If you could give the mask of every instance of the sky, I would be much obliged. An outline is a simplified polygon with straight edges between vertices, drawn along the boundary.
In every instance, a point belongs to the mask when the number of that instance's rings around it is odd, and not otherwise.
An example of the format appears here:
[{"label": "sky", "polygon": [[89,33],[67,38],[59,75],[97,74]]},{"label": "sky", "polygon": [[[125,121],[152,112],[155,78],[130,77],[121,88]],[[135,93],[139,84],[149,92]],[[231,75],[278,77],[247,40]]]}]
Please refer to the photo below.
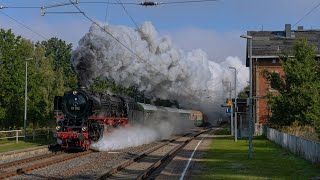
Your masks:
[{"label": "sky", "polygon": [[[320,2],[316,0],[221,0],[211,2],[185,3],[183,4],[165,4],[158,6],[148,7],[124,4],[128,14],[120,4],[82,4],[80,0],[78,7],[94,20],[100,22],[105,22],[116,25],[123,25],[135,27],[135,22],[138,26],[149,20],[161,36],[169,36],[172,40],[174,45],[184,50],[201,49],[208,53],[209,59],[219,62],[230,56],[238,57],[244,62],[246,41],[238,37],[247,31],[270,30],[283,30],[286,23],[294,25]],[[61,38],[72,44],[76,47],[79,40],[88,30],[91,24],[82,14],[46,14],[42,17],[39,9],[17,9],[9,8],[7,9],[0,9],[0,11],[10,16],[26,25],[46,38],[57,37]],[[0,28],[12,29],[16,33],[22,35],[35,41],[43,40],[43,38],[23,27],[0,13]],[[66,3],[69,0],[0,0],[0,6],[46,6],[56,4]],[[301,25],[306,29],[320,29],[318,21],[320,13],[320,7],[315,9],[298,24],[293,29]],[[46,12],[77,11],[74,6],[67,6],[47,9]],[[121,2],[130,2],[139,3],[144,0],[138,0],[126,1],[122,0]],[[164,0],[160,2],[183,1],[181,0]],[[117,2],[117,0],[100,0],[106,2]]]},{"label": "sky", "polygon": [[[249,71],[245,66],[246,40],[239,37],[249,31],[267,30],[278,31],[284,30],[285,24],[292,24],[292,29],[297,29],[297,26],[304,26],[304,29],[320,29],[319,21],[320,9],[320,0],[220,0],[208,2],[165,4],[147,7],[127,4],[107,4],[103,3],[95,4],[86,4],[84,0],[79,0],[78,7],[89,17],[100,24],[105,23],[114,26],[108,26],[116,30],[117,37],[123,40],[137,38],[137,33],[127,33],[138,26],[142,27],[150,22],[152,26],[146,26],[146,32],[152,37],[162,41],[162,48],[170,47],[171,52],[162,54],[172,58],[172,62],[182,59],[173,52],[183,52],[180,57],[186,57],[188,63],[188,69],[182,73],[191,74],[190,78],[185,78],[186,82],[197,82],[186,84],[198,99],[182,98],[197,102],[201,102],[206,112],[220,111],[220,102],[225,101],[228,82],[233,82],[233,76],[234,72],[229,69],[230,65],[237,68],[237,93],[248,85]],[[40,8],[33,9],[19,8],[10,8],[0,9],[0,28],[12,29],[14,33],[35,41],[39,41],[53,37],[58,37],[73,45],[75,51],[80,48],[80,55],[82,46],[78,44],[79,40],[87,34],[92,23],[83,14],[75,13],[51,14],[47,12],[79,12],[73,5],[45,9],[46,14],[42,17]],[[70,0],[0,0],[0,6],[30,6],[45,7],[50,5],[66,3]],[[115,3],[120,2],[140,3],[145,0],[100,0],[100,2],[108,2]],[[132,49],[139,49],[145,42],[138,44],[131,42]],[[167,67],[168,77],[179,74],[179,70],[171,72]],[[22,26],[6,16],[3,13],[26,25],[29,29]],[[105,36],[105,33],[90,34],[95,37]],[[170,2],[177,1],[181,2],[184,0],[163,0],[160,2]],[[102,39],[95,42],[88,39],[89,44],[98,44]],[[143,79],[151,77],[151,83],[157,79],[146,75]],[[117,50],[122,49],[115,42],[114,46]],[[129,59],[137,58],[131,54],[128,54]],[[149,54],[144,51],[140,51],[139,54]],[[157,60],[154,64],[162,65]],[[126,55],[127,51],[118,53]],[[123,76],[124,72],[115,75]],[[135,75],[133,79],[140,79]],[[120,26],[128,27],[130,28],[121,28]],[[175,90],[174,85],[170,88]],[[101,48],[106,45],[102,43]],[[149,62],[153,58],[148,58]],[[203,93],[203,89],[208,90]],[[137,72],[146,70],[142,69]]]}]

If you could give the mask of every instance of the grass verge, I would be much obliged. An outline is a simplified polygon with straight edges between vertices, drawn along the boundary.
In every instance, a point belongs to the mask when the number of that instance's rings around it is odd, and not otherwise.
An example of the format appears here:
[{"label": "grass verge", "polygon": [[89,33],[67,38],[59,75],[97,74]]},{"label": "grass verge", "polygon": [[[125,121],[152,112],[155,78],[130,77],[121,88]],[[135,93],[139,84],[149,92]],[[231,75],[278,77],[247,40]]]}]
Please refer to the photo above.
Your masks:
[{"label": "grass verge", "polygon": [[238,140],[237,144],[233,141],[233,137],[222,135],[217,135],[213,141],[205,157],[202,159],[201,164],[205,167],[203,172],[200,174],[195,174],[192,179],[236,179],[240,180],[255,179],[307,179],[313,177],[320,177],[320,165],[314,165],[303,159],[292,154],[291,153],[270,141],[262,137],[256,137],[253,141],[253,160],[248,160],[248,140]]},{"label": "grass verge", "polygon": [[2,143],[0,143],[0,153],[5,152],[16,150],[18,150],[33,147],[39,146],[46,145],[50,144],[54,142],[54,139],[48,139],[50,140],[44,139],[38,139],[34,141],[30,140],[26,142],[23,141],[23,138],[19,138],[19,141],[17,145],[15,141],[16,140],[2,140]]}]

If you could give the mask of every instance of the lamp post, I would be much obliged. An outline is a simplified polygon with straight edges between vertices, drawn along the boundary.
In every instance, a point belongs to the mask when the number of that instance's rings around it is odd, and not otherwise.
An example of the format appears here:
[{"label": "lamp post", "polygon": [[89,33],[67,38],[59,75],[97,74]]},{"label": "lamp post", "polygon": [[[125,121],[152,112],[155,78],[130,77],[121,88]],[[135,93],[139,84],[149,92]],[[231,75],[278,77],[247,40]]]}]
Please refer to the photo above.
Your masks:
[{"label": "lamp post", "polygon": [[235,130],[234,136],[235,134],[234,139],[235,137],[235,142],[237,142],[237,82],[236,84],[237,76],[237,71],[235,67],[229,67],[230,69],[234,69],[235,71],[235,75],[234,79],[235,83],[235,94],[234,92],[235,99],[234,114],[235,115],[234,120],[235,123],[234,128],[235,129],[234,132]]},{"label": "lamp post", "polygon": [[252,47],[252,36],[246,35],[242,35],[239,37],[243,38],[247,39],[247,40],[249,43],[249,69],[250,67],[249,74],[250,89],[249,98],[249,150],[248,155],[249,159],[252,159],[252,152],[253,144],[252,146],[253,132],[253,122],[252,112],[253,108],[252,101],[252,86],[253,88],[252,81]]},{"label": "lamp post", "polygon": [[27,113],[27,73],[28,61],[34,59],[32,58],[29,58],[25,59],[25,100],[24,115],[24,140],[26,143],[26,129]]}]

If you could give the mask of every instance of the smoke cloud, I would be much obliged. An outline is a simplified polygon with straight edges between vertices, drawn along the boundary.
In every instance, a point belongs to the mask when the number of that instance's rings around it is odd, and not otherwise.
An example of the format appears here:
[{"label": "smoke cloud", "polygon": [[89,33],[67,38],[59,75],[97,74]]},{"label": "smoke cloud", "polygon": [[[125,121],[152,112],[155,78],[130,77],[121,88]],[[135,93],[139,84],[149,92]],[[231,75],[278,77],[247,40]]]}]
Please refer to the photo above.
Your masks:
[{"label": "smoke cloud", "polygon": [[72,61],[77,71],[80,84],[87,86],[91,83],[94,78],[101,77],[114,81],[118,84],[127,87],[133,85],[144,91],[147,97],[156,97],[164,99],[177,99],[181,106],[187,109],[196,109],[201,110],[209,114],[216,114],[223,111],[220,106],[229,95],[228,90],[230,89],[228,81],[232,82],[232,86],[234,86],[234,71],[228,68],[232,66],[238,69],[237,82],[237,90],[238,92],[246,86],[249,74],[248,70],[238,57],[229,57],[222,61],[216,62],[212,59],[208,59],[207,53],[200,49],[197,49],[187,52],[174,46],[170,38],[166,36],[160,37],[154,27],[149,21],[141,25],[139,30],[127,26],[105,25],[101,25],[106,30],[135,53],[134,54],[128,50],[99,27],[93,24],[90,28],[88,33],[79,41],[79,45],[74,51],[72,55]]}]

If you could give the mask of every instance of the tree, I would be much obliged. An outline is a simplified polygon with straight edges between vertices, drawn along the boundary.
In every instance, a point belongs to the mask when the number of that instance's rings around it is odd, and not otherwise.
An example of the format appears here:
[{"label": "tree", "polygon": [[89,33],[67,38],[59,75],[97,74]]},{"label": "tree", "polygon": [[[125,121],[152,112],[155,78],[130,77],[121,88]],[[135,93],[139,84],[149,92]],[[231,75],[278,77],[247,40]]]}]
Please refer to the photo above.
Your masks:
[{"label": "tree", "polygon": [[314,48],[309,45],[306,40],[301,40],[294,46],[293,57],[286,56],[281,58],[281,62],[285,73],[284,77],[276,78],[270,72],[268,77],[270,81],[272,77],[280,94],[277,96],[271,96],[270,101],[272,116],[269,123],[280,126],[286,126],[290,125],[295,121],[299,122],[302,125],[311,125],[315,127],[320,134],[320,86],[319,65],[315,59]]},{"label": "tree", "polygon": [[46,57],[44,47],[38,44],[36,45],[32,42],[15,35],[9,30],[0,29],[0,109],[0,127],[6,129],[10,127],[18,128],[23,126],[24,106],[25,70],[25,59],[32,57],[32,60],[28,61],[28,101],[27,123],[32,123],[34,128],[40,125],[47,125],[52,118],[53,106],[53,100],[55,95],[60,95],[64,92],[63,81],[63,72],[61,68],[57,68],[54,72],[54,59],[50,56]]},{"label": "tree", "polygon": [[241,99],[247,99],[248,97],[247,91],[248,92],[250,88],[250,86],[246,86],[240,93],[239,91],[238,98]]},{"label": "tree", "polygon": [[7,128],[11,126],[17,125],[21,125],[23,121],[23,108],[24,103],[23,98],[24,88],[24,75],[25,59],[31,56],[32,53],[30,48],[24,40],[19,36],[16,37],[11,30],[0,29],[0,93],[0,117],[1,127]]},{"label": "tree", "polygon": [[[45,49],[45,56],[47,57],[52,56],[54,60],[54,71],[58,71],[59,69],[63,69],[64,79],[64,85],[67,89],[76,88],[77,86],[77,79],[75,70],[71,62],[71,60],[72,44],[68,44],[64,41],[55,37],[46,41],[42,41],[41,44]],[[40,45],[40,43],[37,44]]]}]

